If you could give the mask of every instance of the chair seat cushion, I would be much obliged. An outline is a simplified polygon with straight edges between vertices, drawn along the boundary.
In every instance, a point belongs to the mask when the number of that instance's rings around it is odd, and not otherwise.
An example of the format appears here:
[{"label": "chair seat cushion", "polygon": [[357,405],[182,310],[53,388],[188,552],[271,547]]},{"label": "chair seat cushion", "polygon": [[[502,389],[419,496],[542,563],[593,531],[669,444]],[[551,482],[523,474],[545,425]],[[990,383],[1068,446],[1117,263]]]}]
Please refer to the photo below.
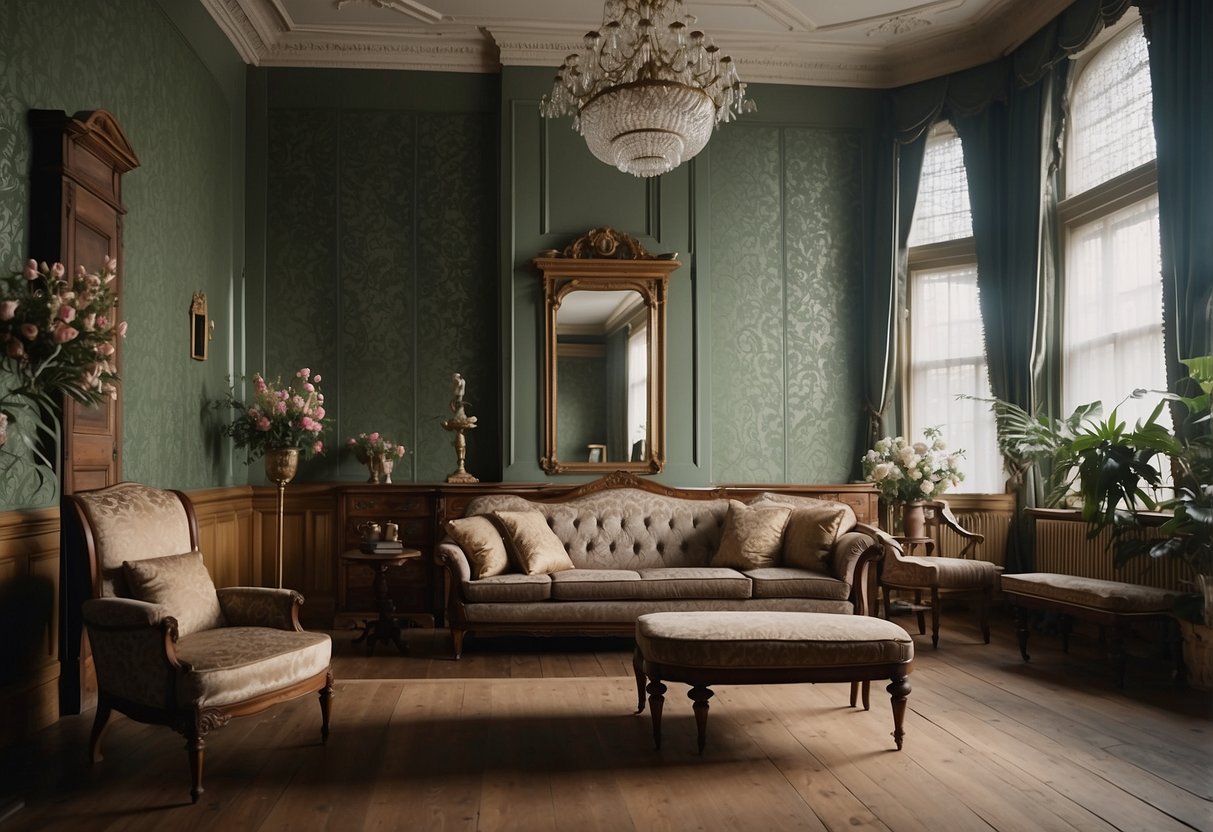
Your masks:
[{"label": "chair seat cushion", "polygon": [[225,627],[197,632],[179,639],[176,646],[178,659],[189,668],[178,677],[178,704],[182,706],[221,707],[246,700],[260,694],[280,689],[314,676],[328,668],[331,661],[331,639],[327,634],[255,627]]},{"label": "chair seat cushion", "polygon": [[926,557],[911,556],[898,558],[896,562],[886,562],[883,580],[887,584],[927,587],[936,587],[942,589],[978,589],[988,586],[992,588],[996,586],[1002,567],[987,561],[950,557]]},{"label": "chair seat cushion", "polygon": [[864,616],[821,613],[728,611],[724,612],[674,612],[643,615],[636,620],[636,645],[646,661],[689,667],[766,668],[828,667],[903,662],[913,658],[913,641],[903,628],[885,620]]},{"label": "chair seat cushion", "polygon": [[1049,573],[1023,573],[1002,576],[1001,585],[1004,591],[1023,594],[1070,604],[1115,612],[1136,613],[1169,612],[1173,607],[1177,594],[1166,590],[1120,582]]}]

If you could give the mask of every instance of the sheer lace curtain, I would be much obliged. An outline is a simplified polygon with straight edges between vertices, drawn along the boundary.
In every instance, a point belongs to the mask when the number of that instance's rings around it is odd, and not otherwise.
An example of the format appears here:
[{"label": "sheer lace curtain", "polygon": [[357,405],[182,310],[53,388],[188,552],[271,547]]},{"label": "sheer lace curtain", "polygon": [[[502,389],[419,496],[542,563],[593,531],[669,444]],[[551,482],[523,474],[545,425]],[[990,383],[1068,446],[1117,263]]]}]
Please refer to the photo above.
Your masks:
[{"label": "sheer lace curtain", "polygon": [[[1098,49],[1078,75],[1071,98],[1071,121],[1065,170],[1066,200],[1059,206],[1066,225],[1063,332],[1063,407],[1066,413],[1089,401],[1102,400],[1105,414],[1119,405],[1118,415],[1129,424],[1148,415],[1159,399],[1155,396],[1124,401],[1135,388],[1160,390],[1166,387],[1162,323],[1162,293],[1158,197],[1152,164],[1155,154],[1147,47],[1139,21]],[[1165,411],[1161,420],[1169,426],[1169,415]]]},{"label": "sheer lace curtain", "polygon": [[975,493],[1002,493],[1006,476],[997,447],[993,417],[986,403],[956,398],[960,395],[991,397],[978,296],[975,249],[973,245],[967,182],[960,141],[948,123],[939,124],[928,139],[915,214],[909,240],[911,267],[909,286],[909,432],[918,438],[926,427],[939,426],[950,449],[964,449],[964,479],[957,491]]}]

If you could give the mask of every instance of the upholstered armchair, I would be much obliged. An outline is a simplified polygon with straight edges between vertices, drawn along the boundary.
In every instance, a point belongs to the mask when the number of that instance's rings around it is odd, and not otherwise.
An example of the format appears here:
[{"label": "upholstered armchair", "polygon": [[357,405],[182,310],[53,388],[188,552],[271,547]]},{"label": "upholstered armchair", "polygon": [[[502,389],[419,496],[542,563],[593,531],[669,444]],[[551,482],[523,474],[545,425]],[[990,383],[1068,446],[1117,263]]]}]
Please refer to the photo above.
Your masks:
[{"label": "upholstered armchair", "polygon": [[100,761],[100,740],[113,709],[141,722],[167,725],[185,737],[192,780],[191,796],[195,803],[201,793],[205,736],[234,717],[257,713],[275,704],[314,692],[320,693],[322,740],[328,739],[332,690],[331,641],[328,635],[302,631],[297,614],[303,598],[292,590],[244,587],[215,589],[198,550],[197,522],[188,496],[130,482],[69,496],[64,518],[69,542],[68,558],[87,558],[93,589],[82,611],[92,649],[98,683],[98,704],[90,741],[90,759]]},{"label": "upholstered armchair", "polygon": [[[920,634],[925,633],[925,613],[928,608],[923,605],[923,592],[928,593],[932,625],[932,645],[938,647],[940,621],[939,616],[941,596],[968,596],[974,601],[980,630],[985,644],[990,642],[988,615],[993,594],[1003,567],[975,558],[975,547],[984,542],[984,536],[963,528],[945,501],[928,501],[926,505],[926,537],[923,541],[925,555],[908,555],[898,540],[882,534],[886,549],[880,575],[885,619],[890,615],[890,590],[913,591],[914,597],[913,610],[916,614]],[[956,553],[943,554],[935,551],[941,538],[954,537],[941,535],[939,530],[947,528],[963,542],[962,548]]]}]

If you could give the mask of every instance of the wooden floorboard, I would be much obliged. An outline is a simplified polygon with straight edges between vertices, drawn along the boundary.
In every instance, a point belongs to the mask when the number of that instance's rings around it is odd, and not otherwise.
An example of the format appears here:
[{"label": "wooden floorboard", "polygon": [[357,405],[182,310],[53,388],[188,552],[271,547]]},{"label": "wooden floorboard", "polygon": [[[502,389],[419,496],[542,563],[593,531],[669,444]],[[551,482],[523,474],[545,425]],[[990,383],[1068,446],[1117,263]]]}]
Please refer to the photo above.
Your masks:
[{"label": "wooden floorboard", "polygon": [[894,749],[889,695],[874,683],[870,711],[849,707],[847,685],[720,686],[710,704],[706,753],[696,754],[694,717],[685,685],[669,684],[661,750],[654,749],[649,713],[637,714],[628,640],[470,638],[459,662],[444,631],[409,629],[407,656],[381,644],[371,657],[348,631],[333,632],[337,685],[330,741],[322,745],[315,694],[238,721],[208,736],[204,795],[192,806],[184,741],[171,731],[115,716],[104,743],[105,760],[91,768],[85,760],[92,713],[64,719],[27,743],[4,749],[3,790],[26,805],[0,825],[0,830],[217,830],[456,830],[460,832],[686,830],[1012,830],[1213,830],[1213,695],[1173,686],[1165,658],[1148,658],[1148,644],[1136,644],[1124,690],[1115,687],[1095,633],[1076,635],[1069,655],[1048,635],[1033,633],[1031,663],[1021,661],[1009,616],[995,616],[992,644],[982,645],[967,610],[946,611],[939,649],[919,635],[902,752]]}]

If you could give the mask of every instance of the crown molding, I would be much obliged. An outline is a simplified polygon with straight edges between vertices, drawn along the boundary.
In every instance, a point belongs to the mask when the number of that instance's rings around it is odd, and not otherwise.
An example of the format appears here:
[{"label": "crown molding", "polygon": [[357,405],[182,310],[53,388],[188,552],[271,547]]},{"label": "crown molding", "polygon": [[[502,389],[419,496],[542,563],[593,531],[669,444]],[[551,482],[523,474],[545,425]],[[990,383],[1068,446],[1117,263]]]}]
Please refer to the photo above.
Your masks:
[{"label": "crown molding", "polygon": [[[746,82],[872,88],[895,87],[962,70],[1005,56],[1062,11],[1073,0],[1000,0],[985,6],[980,16],[963,27],[940,24],[937,18],[964,6],[964,0],[933,0],[884,17],[865,17],[818,26],[785,0],[754,0],[763,11],[789,23],[789,32],[718,36]],[[504,66],[558,66],[569,53],[582,51],[583,28],[556,26],[539,21],[484,21],[478,26],[464,20],[445,18],[440,23],[375,26],[343,24],[301,25],[291,21],[281,0],[200,0],[246,62],[258,66],[398,69],[492,73]],[[401,2],[410,9],[401,19],[417,18],[410,2]],[[352,0],[376,6],[379,0]]]}]

